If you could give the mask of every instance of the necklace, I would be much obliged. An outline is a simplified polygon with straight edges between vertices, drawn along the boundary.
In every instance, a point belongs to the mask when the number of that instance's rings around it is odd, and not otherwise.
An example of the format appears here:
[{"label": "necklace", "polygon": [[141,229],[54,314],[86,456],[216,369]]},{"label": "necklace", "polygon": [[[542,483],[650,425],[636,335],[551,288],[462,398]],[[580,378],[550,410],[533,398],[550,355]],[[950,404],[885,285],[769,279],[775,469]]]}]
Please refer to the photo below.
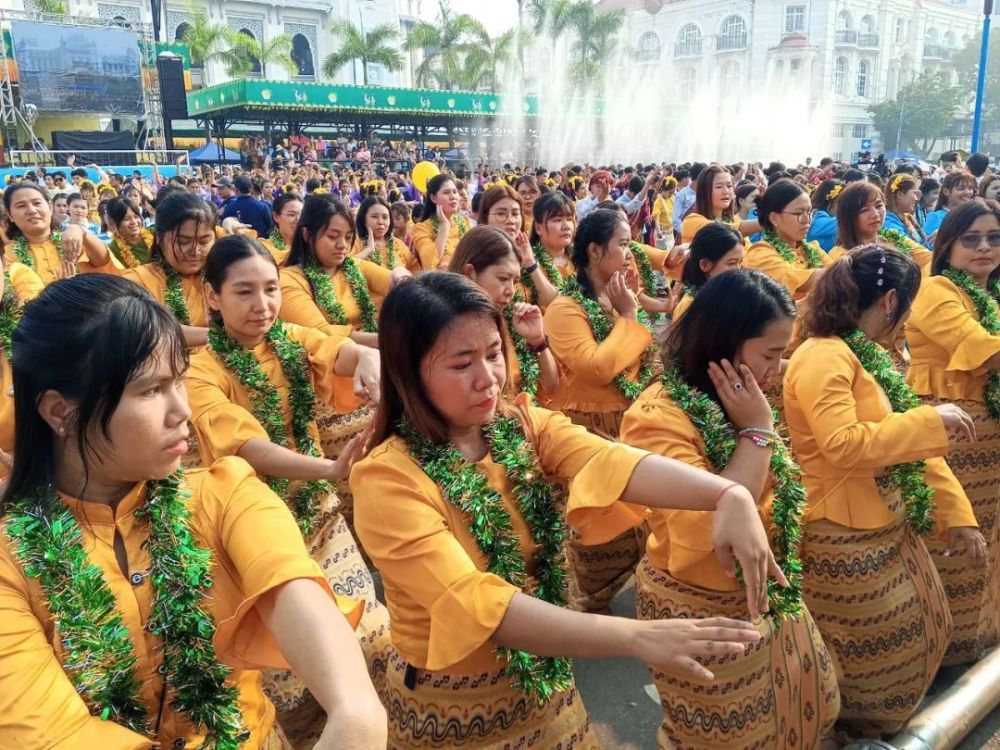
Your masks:
[{"label": "necklace", "polygon": [[[488,560],[486,570],[523,589],[529,585],[527,565],[501,495],[489,485],[487,475],[449,443],[435,444],[418,432],[404,419],[396,428],[424,473],[439,487],[444,498],[467,516],[470,531],[479,549]],[[534,596],[557,606],[563,606],[566,566],[562,550],[566,526],[559,508],[563,490],[547,482],[533,446],[525,437],[519,419],[497,415],[483,430],[493,460],[504,468],[512,484],[512,494],[539,550],[535,559]],[[514,687],[544,704],[554,693],[568,689],[572,679],[571,662],[566,658],[538,656],[500,646],[497,652]]]},{"label": "necklace", "polygon": [[[13,249],[16,257],[19,262],[27,266],[33,270],[36,268],[34,259],[30,251],[29,244],[26,237],[22,234],[15,239],[13,243]],[[57,251],[59,258],[63,259],[63,252],[61,243],[62,233],[58,231],[52,231],[50,235],[50,240],[54,245]]]},{"label": "necklace", "polygon": [[[155,740],[140,694],[132,643],[113,594],[100,568],[88,560],[82,544],[82,533],[71,511],[49,486],[10,503],[6,531],[26,576],[38,579],[63,642],[63,668],[92,713]],[[200,547],[192,534],[186,502],[189,496],[182,469],[165,479],[148,483],[146,503],[134,513],[137,520],[148,523],[153,603],[148,625],[150,633],[161,637],[165,682],[175,690],[171,707],[187,716],[193,725],[207,734],[202,747],[234,750],[250,735],[242,727],[237,688],[224,683],[232,671],[218,661],[212,641],[217,626],[203,604],[211,585],[211,551]]]},{"label": "necklace", "polygon": [[[645,294],[652,297],[656,297],[657,287],[656,282],[651,264],[647,253],[643,247],[637,242],[634,241],[629,243],[630,252],[635,260],[639,276],[645,290]],[[659,318],[658,314],[654,313],[649,315],[651,322],[655,324]]]},{"label": "necklace", "polygon": [[[764,233],[764,241],[773,247],[788,264],[796,264],[801,260],[795,252],[785,241],[780,239],[775,232],[769,230]],[[807,269],[818,269],[823,267],[822,259],[823,251],[815,242],[803,241],[801,245]]]},{"label": "necklace", "polygon": [[515,303],[524,301],[518,292],[503,311],[508,332],[513,342],[520,373],[520,390],[533,396],[537,396],[540,374],[539,364],[526,339],[515,331],[513,317]]},{"label": "necklace", "polygon": [[920,246],[914,241],[897,230],[888,228],[883,228],[878,231],[878,236],[888,242],[903,254],[912,258],[914,255],[914,249]]},{"label": "necklace", "polygon": [[[562,291],[563,280],[550,254],[540,241],[531,246],[535,260],[545,273],[550,282],[557,291]],[[538,293],[531,276],[522,268],[520,273],[522,284],[529,293],[532,304],[538,304]]]},{"label": "necklace", "polygon": [[[459,241],[461,240],[469,230],[469,226],[465,217],[458,213],[455,213],[452,217],[451,221],[453,221],[457,228]],[[432,216],[430,220],[434,235],[437,236],[440,230],[440,223],[437,216]]]},{"label": "necklace", "polygon": [[[844,341],[858,359],[863,367],[876,381],[890,402],[893,412],[901,413],[920,406],[920,399],[907,384],[902,374],[896,367],[887,351],[857,329],[841,335]],[[919,534],[929,533],[933,528],[933,489],[927,485],[923,460],[888,467],[891,483],[900,491],[906,506],[907,518],[913,530]]]},{"label": "necklace", "polygon": [[148,262],[149,249],[152,245],[152,233],[147,229],[142,229],[138,240],[130,244],[116,233],[109,244],[109,248],[125,267],[131,269]]},{"label": "necklace", "polygon": [[12,343],[12,335],[21,317],[22,307],[15,292],[9,273],[5,269],[3,273],[4,291],[0,303],[0,356],[5,356],[9,362],[13,355]]},{"label": "necklace", "polygon": [[[312,288],[315,301],[329,322],[335,325],[347,325],[351,324],[341,303],[334,293],[330,276],[317,264],[303,265],[303,272],[309,281]],[[353,296],[360,310],[361,327],[364,332],[377,333],[377,312],[369,291],[366,279],[354,259],[349,257],[344,260],[341,269],[348,281]]]},{"label": "necklace", "polygon": [[283,237],[279,230],[276,227],[269,236],[269,242],[273,245],[275,249],[282,253],[287,247]]},{"label": "necklace", "polygon": [[[250,397],[252,414],[265,430],[271,442],[286,448],[291,448],[284,420],[279,393],[268,378],[254,354],[229,337],[221,324],[214,323],[210,328],[208,338],[209,346],[223,365],[234,375]],[[265,338],[276,354],[282,371],[289,384],[289,400],[294,448],[301,455],[316,457],[322,456],[309,430],[313,420],[314,391],[308,374],[308,358],[303,346],[288,337],[281,321],[277,319]],[[318,507],[318,498],[331,491],[330,484],[323,480],[303,482],[294,496],[290,495],[290,479],[273,477],[268,479],[269,487],[289,504],[303,533],[308,536],[313,530]]]},{"label": "necklace", "polygon": [[[772,581],[767,582],[771,616],[779,620],[786,617],[797,618],[802,614],[801,589],[802,566],[799,556],[802,517],[805,505],[805,490],[801,482],[801,472],[783,442],[777,441],[773,443],[770,463],[774,500],[771,512],[776,529],[775,542],[775,556],[790,585],[787,589],[778,586]],[[682,409],[699,432],[705,447],[705,455],[715,472],[720,472],[727,467],[735,451],[738,438],[722,407],[710,397],[687,383],[677,362],[663,372],[661,380],[665,392],[672,402]]]},{"label": "necklace", "polygon": [[164,300],[165,305],[181,325],[191,325],[189,310],[185,301],[181,275],[167,262],[161,260],[160,265],[166,277]]},{"label": "necklace", "polygon": [[[971,276],[966,272],[949,266],[942,274],[970,297],[979,317],[979,324],[991,335],[1000,335],[1000,309],[997,304],[1000,299],[1000,281],[990,280],[988,291],[977,285]],[[984,392],[984,396],[988,412],[994,420],[1000,421],[1000,371],[992,370],[987,374]]]},{"label": "necklace", "polygon": [[[576,277],[569,277],[564,284],[563,293],[582,307],[587,317],[593,335],[599,345],[611,334],[612,323],[597,301],[585,295]],[[653,376],[653,369],[650,363],[653,348],[652,344],[642,355],[639,372],[635,381],[629,380],[623,372],[615,376],[611,383],[628,402],[635,402]],[[649,330],[649,324],[645,312],[640,309],[637,314],[637,320]]]},{"label": "necklace", "polygon": [[[385,245],[385,267],[391,270],[396,267],[396,258],[394,246],[394,239],[391,233],[386,236]],[[383,265],[380,250],[376,247],[371,256],[371,262],[381,266]]]}]

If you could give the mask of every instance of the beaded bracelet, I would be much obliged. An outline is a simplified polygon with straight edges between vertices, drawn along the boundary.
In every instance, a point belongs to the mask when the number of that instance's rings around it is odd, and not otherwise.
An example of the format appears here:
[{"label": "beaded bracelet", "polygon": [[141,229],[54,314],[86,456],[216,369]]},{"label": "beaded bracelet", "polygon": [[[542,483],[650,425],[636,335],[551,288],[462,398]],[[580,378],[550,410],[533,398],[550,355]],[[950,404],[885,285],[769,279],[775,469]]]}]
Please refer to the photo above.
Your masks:
[{"label": "beaded bracelet", "polygon": [[743,438],[748,439],[756,446],[762,448],[769,448],[774,446],[780,439],[779,435],[773,430],[764,428],[749,427],[742,429],[738,432],[738,438]]}]

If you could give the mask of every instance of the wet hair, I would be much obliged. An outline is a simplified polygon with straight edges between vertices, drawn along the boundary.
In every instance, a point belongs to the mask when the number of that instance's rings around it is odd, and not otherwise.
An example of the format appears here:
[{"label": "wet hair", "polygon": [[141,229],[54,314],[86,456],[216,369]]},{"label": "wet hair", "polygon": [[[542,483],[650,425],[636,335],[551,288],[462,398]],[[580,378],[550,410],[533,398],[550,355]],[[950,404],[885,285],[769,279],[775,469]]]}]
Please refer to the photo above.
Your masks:
[{"label": "wet hair", "polygon": [[714,263],[719,261],[737,245],[743,246],[743,239],[740,233],[731,226],[717,222],[712,222],[701,228],[695,235],[690,243],[689,254],[685,262],[682,277],[682,284],[700,287],[708,282],[709,276],[700,268],[700,261],[705,260]]},{"label": "wet hair", "polygon": [[302,196],[294,192],[283,192],[274,199],[272,206],[272,213],[276,215],[280,214],[286,205],[293,202],[302,202],[303,200]]},{"label": "wet hair", "polygon": [[13,184],[3,192],[4,233],[8,239],[12,240],[24,235],[16,225],[11,217],[11,208],[13,201],[13,196],[18,192],[24,190],[31,190],[38,193],[50,204],[50,209],[52,203],[46,191],[41,187],[35,183],[23,180]]},{"label": "wet hair", "polygon": [[533,243],[540,241],[539,227],[553,217],[568,217],[575,221],[576,215],[573,202],[564,193],[557,191],[544,193],[537,198],[532,209],[533,222],[529,240]]},{"label": "wet hair", "polygon": [[157,199],[155,232],[153,244],[150,253],[150,260],[154,262],[164,262],[162,247],[166,236],[179,228],[188,221],[193,220],[199,225],[215,226],[215,210],[199,197],[185,190],[179,190]]},{"label": "wet hair", "polygon": [[345,220],[352,234],[354,233],[354,218],[348,207],[341,201],[328,194],[307,195],[294,238],[286,266],[299,266],[303,268],[313,265],[320,265],[314,250],[315,241],[326,229],[332,219],[338,216]]},{"label": "wet hair", "polygon": [[122,198],[115,198],[107,202],[105,212],[108,219],[116,225],[125,220],[130,211],[141,219],[142,215],[141,210],[138,205],[134,201]]},{"label": "wet hair", "polygon": [[[939,210],[947,207],[948,199],[951,192],[965,184],[970,184],[975,190],[976,184],[975,177],[969,172],[962,170],[958,170],[948,174],[942,179],[940,192],[934,210]],[[947,196],[945,191],[949,191]]]},{"label": "wet hair", "polygon": [[481,194],[482,198],[478,208],[477,219],[478,224],[483,225],[488,224],[489,213],[496,204],[505,199],[513,199],[521,211],[521,223],[520,230],[523,231],[525,227],[525,216],[523,203],[519,195],[513,188],[506,184],[501,184],[493,187]]},{"label": "wet hair", "polygon": [[[229,268],[234,264],[243,260],[257,256],[264,259],[273,266],[276,265],[272,255],[258,240],[241,234],[227,236],[216,241],[206,258],[203,273],[204,281],[208,283],[216,293],[220,293],[227,277]],[[210,310],[210,317],[215,322],[222,323],[221,314],[215,310]]]},{"label": "wet hair", "polygon": [[426,221],[437,215],[437,206],[432,199],[448,182],[458,184],[454,177],[449,174],[439,174],[428,180],[426,194],[423,201],[420,221]]},{"label": "wet hair", "polygon": [[877,186],[865,181],[858,181],[848,184],[838,198],[836,205],[837,233],[837,244],[845,249],[851,249],[860,245],[862,241],[857,232],[857,219],[861,211],[869,201],[884,197],[881,191]]},{"label": "wet hair", "polygon": [[[978,219],[984,216],[993,216],[1000,223],[1000,209],[981,198],[974,198],[956,209],[949,211],[936,233],[930,272],[932,276],[941,274],[950,267],[951,250],[954,243],[961,235],[968,231],[972,224]],[[990,277],[991,281],[1000,278],[1000,267],[991,273]]]},{"label": "wet hair", "polygon": [[585,295],[592,298],[596,296],[592,287],[587,271],[590,265],[589,248],[592,243],[606,249],[618,228],[623,225],[628,226],[627,222],[620,211],[602,207],[591,212],[580,222],[575,235],[572,259],[576,269],[577,279]]},{"label": "wet hair", "polygon": [[[834,178],[823,180],[816,188],[811,195],[811,202],[814,210],[830,213],[843,190],[845,186],[844,181]],[[832,198],[830,196],[831,192],[840,187],[836,197]]]},{"label": "wet hair", "polygon": [[87,465],[106,457],[110,423],[128,383],[148,366],[152,357],[165,346],[174,376],[181,377],[187,368],[187,353],[179,324],[171,314],[141,287],[120,277],[103,274],[86,274],[50,283],[25,309],[13,336],[12,366],[14,386],[15,433],[14,464],[2,504],[5,510],[14,498],[23,498],[54,485],[57,459],[52,431],[38,412],[38,404],[46,391],[55,391],[76,405],[71,416],[76,424],[76,446]]},{"label": "wet hair", "polygon": [[391,234],[391,206],[386,200],[376,195],[372,195],[364,199],[357,210],[356,221],[356,238],[362,243],[367,242],[368,231],[367,224],[367,215],[369,210],[373,207],[377,205],[384,207],[389,214],[390,220],[387,235]]},{"label": "wet hair", "polygon": [[720,216],[715,216],[712,211],[712,197],[716,175],[729,175],[728,169],[718,164],[712,164],[701,171],[697,179],[695,190],[695,201],[688,213],[694,213],[715,220],[728,221],[732,219],[733,207],[732,203]]},{"label": "wet hair", "polygon": [[762,335],[767,326],[775,320],[796,318],[796,306],[785,287],[757,270],[744,268],[720,274],[705,283],[686,312],[668,331],[662,348],[665,367],[677,359],[688,382],[714,399],[719,399],[708,374],[708,364],[725,358],[731,361],[744,342]]},{"label": "wet hair", "polygon": [[377,445],[392,435],[401,419],[405,417],[417,432],[435,442],[442,443],[448,441],[448,423],[431,402],[421,376],[421,365],[425,357],[433,348],[439,336],[461,316],[472,315],[491,321],[503,338],[503,326],[500,312],[482,289],[464,275],[448,272],[433,271],[396,285],[385,298],[379,318],[381,361],[381,399],[376,414],[372,444]]},{"label": "wet hair", "polygon": [[916,262],[896,249],[880,244],[871,244],[854,249],[827,268],[811,291],[810,304],[803,320],[803,330],[807,335],[826,337],[839,335],[857,328],[862,314],[892,289],[896,291],[898,303],[890,323],[896,325],[910,310],[921,283],[921,272]]},{"label": "wet hair", "polygon": [[770,213],[779,213],[785,210],[789,204],[807,193],[801,185],[788,178],[781,178],[770,184],[757,202],[758,216],[758,221],[765,230],[775,231],[775,228],[770,218]]},{"label": "wet hair", "polygon": [[507,234],[498,228],[480,224],[469,231],[458,244],[449,264],[449,271],[462,274],[465,265],[472,265],[477,274],[492,266],[511,255],[519,263],[516,249]]}]

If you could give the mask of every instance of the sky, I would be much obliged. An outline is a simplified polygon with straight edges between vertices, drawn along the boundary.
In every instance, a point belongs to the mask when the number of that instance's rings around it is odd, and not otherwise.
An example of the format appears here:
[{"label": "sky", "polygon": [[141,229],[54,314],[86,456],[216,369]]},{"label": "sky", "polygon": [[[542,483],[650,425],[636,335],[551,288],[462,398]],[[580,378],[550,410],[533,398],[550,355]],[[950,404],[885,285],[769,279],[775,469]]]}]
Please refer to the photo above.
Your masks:
[{"label": "sky", "polygon": [[[517,0],[450,0],[451,7],[457,13],[466,13],[480,20],[492,35],[500,34],[514,26],[517,20]],[[428,20],[433,21],[437,16],[438,0],[423,0],[421,6],[421,16]]]}]

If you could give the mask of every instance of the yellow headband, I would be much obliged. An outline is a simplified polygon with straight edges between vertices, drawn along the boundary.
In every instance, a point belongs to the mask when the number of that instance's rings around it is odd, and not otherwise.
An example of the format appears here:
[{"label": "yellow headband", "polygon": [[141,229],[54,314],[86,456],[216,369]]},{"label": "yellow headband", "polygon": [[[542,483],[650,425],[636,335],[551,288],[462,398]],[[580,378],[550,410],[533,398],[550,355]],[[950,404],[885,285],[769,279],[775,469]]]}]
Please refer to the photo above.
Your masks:
[{"label": "yellow headband", "polygon": [[890,192],[898,192],[900,185],[911,176],[905,173],[899,173],[893,177],[891,181],[889,186]]}]

